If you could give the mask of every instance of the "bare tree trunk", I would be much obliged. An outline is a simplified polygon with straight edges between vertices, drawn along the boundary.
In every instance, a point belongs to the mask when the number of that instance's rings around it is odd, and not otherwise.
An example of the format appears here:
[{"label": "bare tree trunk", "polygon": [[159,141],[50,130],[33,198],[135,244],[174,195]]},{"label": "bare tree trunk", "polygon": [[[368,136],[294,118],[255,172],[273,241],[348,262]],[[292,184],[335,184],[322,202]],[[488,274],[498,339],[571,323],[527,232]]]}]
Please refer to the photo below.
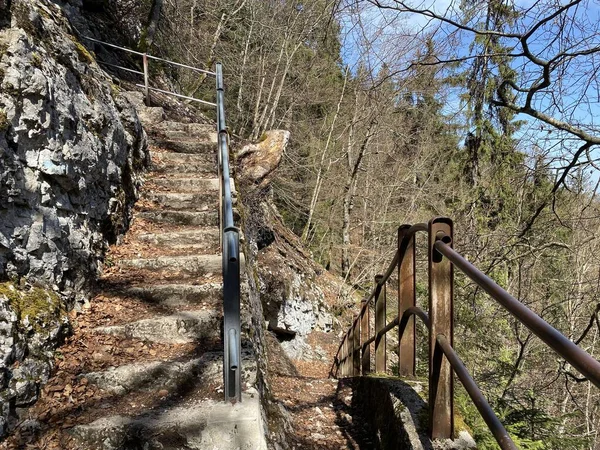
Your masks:
[{"label": "bare tree trunk", "polygon": [[342,244],[342,264],[341,262],[342,277],[346,278],[349,274],[350,265],[349,250],[351,242],[350,233],[350,226],[351,214],[354,204],[354,199],[356,194],[357,178],[363,159],[366,150],[373,135],[372,130],[375,124],[376,120],[374,115],[369,124],[355,160],[353,164],[351,162],[351,156],[350,147],[348,153],[348,161],[351,168],[351,172],[344,189],[345,193],[343,205]]},{"label": "bare tree trunk", "polygon": [[302,237],[303,242],[307,241],[308,236],[312,222],[313,215],[317,204],[321,188],[324,171],[324,163],[332,137],[335,126],[341,107],[345,92],[349,71],[347,67],[339,100],[337,104],[336,111],[332,120],[327,139],[320,160],[317,172],[316,182],[313,191],[309,208],[309,212],[307,222],[303,230]]},{"label": "bare tree trunk", "polygon": [[[241,103],[242,95],[244,80],[244,74],[246,66],[248,55],[249,46],[253,31],[254,22],[252,22],[250,26],[249,30],[244,49],[243,56],[242,65],[240,71],[240,76],[236,107],[241,116],[242,113],[242,108]],[[241,129],[240,132],[241,135]]]},{"label": "bare tree trunk", "polygon": [[140,47],[145,50],[149,50],[151,48],[156,31],[157,30],[163,4],[163,0],[154,0],[152,6],[149,17],[148,25],[145,37],[142,37],[142,41],[140,43]]}]

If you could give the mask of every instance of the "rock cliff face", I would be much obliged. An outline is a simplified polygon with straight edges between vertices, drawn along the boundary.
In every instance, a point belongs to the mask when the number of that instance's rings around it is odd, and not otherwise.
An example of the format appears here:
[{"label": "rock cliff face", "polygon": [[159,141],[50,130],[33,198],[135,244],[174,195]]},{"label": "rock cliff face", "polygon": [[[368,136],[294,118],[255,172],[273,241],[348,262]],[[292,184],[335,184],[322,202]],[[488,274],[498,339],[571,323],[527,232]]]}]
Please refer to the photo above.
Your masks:
[{"label": "rock cliff face", "polygon": [[13,2],[11,27],[0,31],[0,182],[5,188],[0,193],[0,277],[16,278],[24,276],[49,285],[55,285],[62,291],[79,291],[97,270],[98,257],[102,255],[107,239],[114,239],[127,225],[128,210],[135,197],[139,182],[136,175],[146,161],[144,133],[134,110],[95,63],[94,58],[78,40],[59,7],[50,3],[20,1]]},{"label": "rock cliff face", "polygon": [[333,319],[326,306],[324,293],[317,282],[317,276],[323,269],[312,262],[311,256],[305,252],[297,237],[286,228],[271,198],[270,181],[269,175],[278,167],[290,137],[290,132],[282,130],[267,131],[259,143],[246,145],[236,155],[237,175],[248,211],[245,223],[250,244],[255,246],[258,283],[257,288],[260,295],[263,317],[268,329],[276,335],[288,357],[293,359],[310,358],[314,356],[313,350],[306,342],[308,335],[313,331],[331,332],[333,327]]},{"label": "rock cliff face", "polygon": [[88,288],[96,277],[105,249],[127,227],[131,208],[141,182],[140,175],[148,160],[145,135],[134,108],[98,66],[93,55],[81,43],[69,20],[76,16],[82,24],[86,17],[78,11],[82,4],[67,4],[30,0],[0,0],[0,187],[0,281],[6,281],[0,288],[0,434],[4,433],[9,412],[36,401],[39,385],[49,377],[52,347],[59,341],[66,327],[65,313],[73,304],[73,300],[85,297]]}]

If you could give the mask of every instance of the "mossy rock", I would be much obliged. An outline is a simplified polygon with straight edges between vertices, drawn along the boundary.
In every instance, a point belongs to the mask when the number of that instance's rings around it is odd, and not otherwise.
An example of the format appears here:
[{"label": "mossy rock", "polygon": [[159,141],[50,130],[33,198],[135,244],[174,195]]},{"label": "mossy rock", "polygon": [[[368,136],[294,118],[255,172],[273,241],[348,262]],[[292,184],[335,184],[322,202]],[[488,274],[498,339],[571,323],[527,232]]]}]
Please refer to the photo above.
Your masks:
[{"label": "mossy rock", "polygon": [[0,132],[3,132],[7,130],[10,125],[10,121],[8,120],[7,115],[5,111],[0,109]]},{"label": "mossy rock", "polygon": [[50,321],[61,320],[67,314],[62,303],[60,296],[54,292],[38,287],[21,288],[10,282],[0,283],[0,298],[5,297],[8,301],[10,306],[16,314],[21,326],[25,326],[27,321],[34,331],[40,331],[45,328],[45,324]]},{"label": "mossy rock", "polygon": [[74,44],[78,55],[79,60],[82,62],[86,62],[90,64],[92,64],[95,60],[94,56],[73,36],[70,36],[70,38]]}]

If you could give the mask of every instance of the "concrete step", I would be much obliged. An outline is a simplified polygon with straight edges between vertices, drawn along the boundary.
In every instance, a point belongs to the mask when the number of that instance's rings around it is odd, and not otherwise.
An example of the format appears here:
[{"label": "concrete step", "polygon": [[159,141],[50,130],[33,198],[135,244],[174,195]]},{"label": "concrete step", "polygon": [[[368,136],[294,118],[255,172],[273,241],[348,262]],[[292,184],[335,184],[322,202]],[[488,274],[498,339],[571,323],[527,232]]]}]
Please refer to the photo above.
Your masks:
[{"label": "concrete step", "polygon": [[136,417],[112,416],[99,419],[89,424],[76,426],[70,432],[81,444],[82,448],[93,450],[142,449],[184,450],[266,450],[265,432],[261,417],[258,394],[253,388],[250,393],[242,393],[242,402],[233,405],[209,400],[190,405],[167,408]]},{"label": "concrete step", "polygon": [[[219,182],[218,178],[184,177],[179,178],[165,177],[159,177],[149,179],[153,184],[176,192],[200,192],[219,191]],[[232,194],[235,195],[235,184],[233,179],[231,179],[231,185]]]},{"label": "concrete step", "polygon": [[194,174],[198,176],[217,175],[217,163],[216,154],[210,153],[200,155],[182,154],[166,152],[161,152],[153,154],[153,159],[152,170],[158,173],[168,173],[170,177],[179,174],[183,176]]},{"label": "concrete step", "polygon": [[218,227],[206,227],[198,229],[178,232],[156,233],[142,234],[137,236],[138,241],[158,246],[163,246],[171,248],[187,248],[210,249],[218,247],[220,234]]},{"label": "concrete step", "polygon": [[171,121],[162,121],[151,128],[150,133],[154,136],[160,136],[172,139],[177,139],[196,138],[208,140],[216,144],[217,140],[216,126],[212,124],[184,123]]},{"label": "concrete step", "polygon": [[171,315],[139,320],[128,324],[95,328],[96,332],[100,333],[153,342],[177,344],[195,342],[207,339],[219,339],[222,313],[212,310],[201,310],[199,311],[184,311]]},{"label": "concrete step", "polygon": [[216,154],[217,146],[216,142],[211,142],[210,140],[190,139],[177,139],[155,138],[153,143],[157,146],[170,151],[183,154],[194,154],[192,155],[205,154],[212,155]]},{"label": "concrete step", "polygon": [[[118,367],[114,367],[102,372],[94,372],[83,374],[80,378],[85,378],[91,383],[106,391],[119,395],[124,395],[133,391],[155,391],[165,389],[171,394],[176,394],[182,390],[196,383],[200,382],[205,385],[209,384],[223,386],[223,352],[206,352],[201,357],[182,361],[157,361],[129,364]],[[248,348],[242,350],[242,381],[250,387],[256,383],[256,363],[253,352]]]},{"label": "concrete step", "polygon": [[199,193],[160,192],[149,192],[144,195],[145,199],[158,205],[163,208],[168,208],[169,210],[182,211],[204,211],[218,209],[218,192],[214,191]]},{"label": "concrete step", "polygon": [[152,258],[123,259],[118,262],[118,265],[123,268],[130,268],[139,269],[152,272],[167,272],[174,274],[193,276],[200,276],[214,274],[221,274],[222,266],[222,257],[219,255],[211,255],[172,256],[163,256]]},{"label": "concrete step", "polygon": [[150,210],[138,212],[136,216],[154,223],[178,225],[185,225],[205,227],[208,226],[219,226],[219,221],[218,214],[216,209],[211,211],[197,212],[166,210]]},{"label": "concrete step", "polygon": [[180,284],[152,285],[136,286],[123,289],[124,293],[130,296],[140,298],[148,302],[169,306],[177,306],[199,304],[203,302],[213,303],[222,299],[222,283],[207,283],[198,285]]}]

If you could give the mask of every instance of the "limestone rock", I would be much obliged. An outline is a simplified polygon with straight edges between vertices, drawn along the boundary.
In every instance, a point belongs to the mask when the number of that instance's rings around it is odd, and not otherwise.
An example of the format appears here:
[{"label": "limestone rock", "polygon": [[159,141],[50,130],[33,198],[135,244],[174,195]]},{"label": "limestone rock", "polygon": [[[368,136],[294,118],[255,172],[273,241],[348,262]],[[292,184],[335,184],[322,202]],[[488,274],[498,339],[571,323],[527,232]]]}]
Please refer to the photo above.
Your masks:
[{"label": "limestone rock", "polygon": [[[62,339],[68,326],[64,312],[84,296],[97,276],[105,250],[128,226],[132,206],[142,182],[142,172],[149,163],[146,136],[134,107],[96,62],[95,55],[78,39],[79,33],[72,26],[91,32],[79,0],[62,4],[37,0],[0,1],[0,186],[0,280],[11,279],[18,285],[27,285],[26,280],[47,288],[44,294],[31,286],[22,292],[3,284],[0,293],[0,437],[6,432],[9,415],[37,400],[40,385],[49,377],[53,349]],[[40,297],[20,304],[19,297],[28,293]]]},{"label": "limestone rock", "polygon": [[246,145],[236,156],[236,161],[238,168],[238,178],[242,183],[259,185],[264,183],[269,175],[279,166],[281,159],[289,141],[290,135],[289,131],[283,130],[272,130],[266,132],[259,143]]}]

